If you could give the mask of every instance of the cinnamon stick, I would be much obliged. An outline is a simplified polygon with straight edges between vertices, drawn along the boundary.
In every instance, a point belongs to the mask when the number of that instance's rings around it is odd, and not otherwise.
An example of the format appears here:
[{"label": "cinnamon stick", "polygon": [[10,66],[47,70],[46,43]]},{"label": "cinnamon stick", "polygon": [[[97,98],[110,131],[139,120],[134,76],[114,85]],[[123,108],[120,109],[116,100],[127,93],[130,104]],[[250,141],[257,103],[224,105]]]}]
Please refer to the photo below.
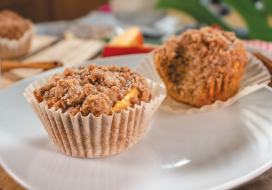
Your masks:
[{"label": "cinnamon stick", "polygon": [[[266,66],[272,76],[272,60],[270,60],[270,59],[259,52],[252,52],[252,54],[262,61],[265,66]],[[269,84],[270,87],[272,87],[272,80]]]},{"label": "cinnamon stick", "polygon": [[1,71],[8,70],[16,68],[39,68],[46,69],[46,70],[62,66],[64,65],[59,61],[50,61],[44,62],[28,63],[12,62],[6,61],[2,61],[1,64]]},{"label": "cinnamon stick", "polygon": [[262,61],[269,71],[272,76],[272,60],[270,60],[270,59],[259,52],[252,52],[252,54]]}]

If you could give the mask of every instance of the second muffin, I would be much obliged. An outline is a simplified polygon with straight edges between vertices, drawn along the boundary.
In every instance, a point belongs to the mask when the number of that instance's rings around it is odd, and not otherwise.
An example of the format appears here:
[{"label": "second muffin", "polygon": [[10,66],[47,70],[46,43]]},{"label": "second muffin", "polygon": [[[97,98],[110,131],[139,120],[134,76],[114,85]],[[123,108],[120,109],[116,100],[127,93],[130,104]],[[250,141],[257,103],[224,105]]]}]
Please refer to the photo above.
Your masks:
[{"label": "second muffin", "polygon": [[168,92],[171,97],[177,101],[184,102],[194,106],[200,107],[212,104],[217,100],[226,101],[237,93],[243,73],[247,63],[247,55],[242,41],[236,38],[235,33],[216,30],[208,27],[197,30],[189,30],[179,36],[174,36],[167,41],[154,52],[154,63],[158,73],[165,84]]}]

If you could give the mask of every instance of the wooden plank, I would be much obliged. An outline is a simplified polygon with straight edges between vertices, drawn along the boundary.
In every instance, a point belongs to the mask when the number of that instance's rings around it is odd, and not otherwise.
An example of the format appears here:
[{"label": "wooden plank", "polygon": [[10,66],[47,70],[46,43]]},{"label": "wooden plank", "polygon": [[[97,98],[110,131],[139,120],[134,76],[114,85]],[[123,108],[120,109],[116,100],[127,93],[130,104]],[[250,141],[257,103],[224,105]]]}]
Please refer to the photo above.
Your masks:
[{"label": "wooden plank", "polygon": [[13,61],[20,61],[25,60],[25,59],[47,47],[53,43],[57,40],[57,37],[55,36],[39,35],[35,35],[32,41],[32,43],[29,52],[27,54],[17,58],[11,59]]},{"label": "wooden plank", "polygon": [[52,8],[50,6],[50,1],[48,0],[0,0],[0,10],[5,9],[9,9],[14,11],[23,16],[21,17],[27,18],[33,21],[34,22],[41,22],[51,20],[53,19],[51,12]]},{"label": "wooden plank", "polygon": [[0,189],[3,190],[25,190],[25,188],[24,188],[15,181],[5,172],[1,166],[0,167]]},{"label": "wooden plank", "polygon": [[7,1],[1,1],[0,6],[1,9],[4,9],[10,6],[17,6],[21,4],[31,2],[31,0],[11,0]]},{"label": "wooden plank", "polygon": [[23,60],[37,52],[47,47],[56,41],[58,37],[54,36],[40,35],[36,35],[33,40],[31,46],[30,50],[29,51],[25,56],[25,57],[22,58]]},{"label": "wooden plank", "polygon": [[103,5],[109,4],[107,3],[110,1],[106,0],[98,0],[100,1],[88,0],[51,0],[50,3],[52,9],[52,13],[53,15],[55,20],[68,20],[77,18],[85,15],[91,11],[92,10],[94,10]]},{"label": "wooden plank", "polygon": [[[54,45],[47,48],[31,56],[23,61],[24,62],[31,62],[48,61],[57,60],[62,61],[64,65],[68,65],[80,63],[85,61],[95,56],[99,53],[104,43],[105,42],[98,40],[72,39],[74,40],[63,40]],[[10,71],[10,72],[22,78],[26,78],[34,75],[39,73],[43,71],[43,69],[14,69]]]},{"label": "wooden plank", "polygon": [[1,75],[1,80],[0,78],[1,82],[1,86],[0,84],[1,89],[3,89],[13,84],[15,82],[11,80],[3,77]]}]

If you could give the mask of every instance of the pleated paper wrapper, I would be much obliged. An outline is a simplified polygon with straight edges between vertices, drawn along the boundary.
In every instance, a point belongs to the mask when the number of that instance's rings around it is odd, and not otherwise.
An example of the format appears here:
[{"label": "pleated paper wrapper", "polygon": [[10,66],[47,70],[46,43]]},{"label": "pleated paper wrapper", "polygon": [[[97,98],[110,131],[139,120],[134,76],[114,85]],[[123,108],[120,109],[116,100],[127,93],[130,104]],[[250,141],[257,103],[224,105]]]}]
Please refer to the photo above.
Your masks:
[{"label": "pleated paper wrapper", "polygon": [[[181,102],[177,102],[168,95],[166,97],[162,103],[160,108],[166,111],[177,114],[192,114],[201,113],[218,110],[229,106],[242,97],[260,89],[266,86],[271,80],[270,74],[266,67],[264,66],[262,62],[250,53],[247,53],[248,57],[248,63],[244,71],[244,74],[241,81],[240,87],[236,95],[230,98],[225,102],[219,100],[210,105],[208,105],[198,108]],[[141,61],[137,67],[136,72],[149,79],[165,86],[159,75],[158,75],[154,65],[153,58],[154,52],[151,52]]]},{"label": "pleated paper wrapper", "polygon": [[152,94],[152,100],[148,103],[142,101],[141,105],[137,105],[133,108],[130,107],[126,110],[122,110],[121,113],[116,114],[116,113],[111,116],[103,115],[96,117],[92,114],[84,117],[79,113],[73,117],[68,112],[62,113],[60,109],[56,111],[53,106],[50,110],[45,103],[38,103],[33,94],[33,91],[44,85],[48,81],[50,80],[51,76],[47,76],[30,84],[26,89],[24,93],[31,107],[39,118],[51,139],[59,150],[65,154],[76,157],[87,158],[96,158],[112,156],[121,152],[137,143],[141,138],[146,130],[153,115],[158,108],[165,97],[166,96],[164,87],[152,81],[147,79],[148,84]]},{"label": "pleated paper wrapper", "polygon": [[7,38],[1,38],[0,36],[0,55],[1,59],[9,59],[21,56],[25,54],[29,51],[31,44],[31,42],[33,38],[35,33],[35,29],[32,23],[30,22],[29,21],[30,28],[25,32],[24,33],[22,37],[17,40],[18,39],[13,39],[11,40]]}]

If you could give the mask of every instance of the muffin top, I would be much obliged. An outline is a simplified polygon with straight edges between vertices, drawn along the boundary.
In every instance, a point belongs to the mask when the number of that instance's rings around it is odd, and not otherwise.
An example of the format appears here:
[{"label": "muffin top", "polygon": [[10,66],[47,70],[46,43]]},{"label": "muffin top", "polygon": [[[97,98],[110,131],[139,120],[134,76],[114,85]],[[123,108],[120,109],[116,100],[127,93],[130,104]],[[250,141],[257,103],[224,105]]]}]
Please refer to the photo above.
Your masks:
[{"label": "muffin top", "polygon": [[239,87],[243,71],[247,63],[247,55],[242,41],[237,38],[233,32],[220,31],[209,27],[206,27],[199,30],[188,30],[181,35],[172,37],[156,50],[154,56],[154,62],[158,73],[166,85],[168,92],[175,100],[187,103],[199,107],[209,104],[211,104],[217,100],[225,101],[236,93]]},{"label": "muffin top", "polygon": [[48,105],[49,108],[54,107],[57,109],[61,109],[63,113],[69,111],[73,116],[80,112],[84,117],[91,113],[95,116],[99,116],[103,114],[110,115],[114,113],[119,113],[121,109],[125,109],[129,106],[133,108],[135,104],[140,105],[141,101],[149,102],[152,96],[145,78],[123,65],[120,69],[116,66],[100,66],[93,64],[86,67],[68,68],[61,74],[55,74],[44,86],[32,92],[39,103],[44,102]]},{"label": "muffin top", "polygon": [[16,13],[8,10],[5,10],[0,12],[0,37],[5,38],[7,38],[11,40],[14,39],[18,40],[19,38],[23,36],[24,32],[28,30],[30,27],[30,21],[25,19],[24,19]]}]

